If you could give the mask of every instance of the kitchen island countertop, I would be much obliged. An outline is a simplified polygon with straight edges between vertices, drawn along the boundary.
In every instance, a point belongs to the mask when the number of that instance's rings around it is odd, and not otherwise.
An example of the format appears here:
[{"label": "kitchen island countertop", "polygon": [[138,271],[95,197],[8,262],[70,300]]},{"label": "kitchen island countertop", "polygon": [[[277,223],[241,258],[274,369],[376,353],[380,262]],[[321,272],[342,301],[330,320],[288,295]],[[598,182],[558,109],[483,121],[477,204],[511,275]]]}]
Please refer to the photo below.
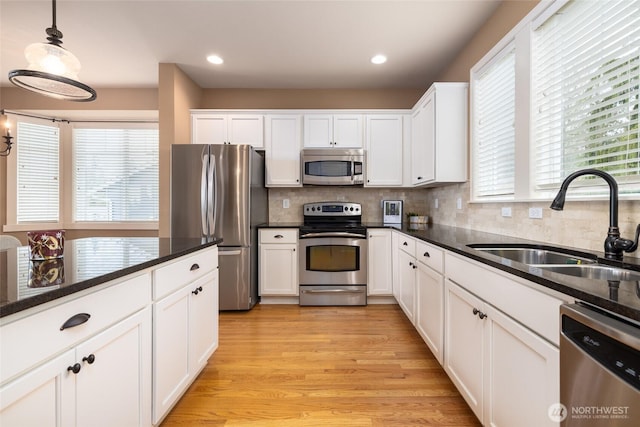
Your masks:
[{"label": "kitchen island countertop", "polygon": [[25,246],[0,251],[0,318],[70,295],[143,270],[148,268],[220,243],[222,239],[215,238],[204,241],[197,239],[154,238],[150,237],[96,237],[65,241],[64,256],[57,259],[41,261],[30,261],[29,256],[29,247]]},{"label": "kitchen island countertop", "polygon": [[[483,252],[469,247],[470,244],[520,244],[563,248],[574,252],[590,254],[597,257],[599,263],[640,271],[640,259],[626,255],[623,262],[604,259],[604,252],[580,249],[564,245],[559,245],[455,227],[435,224],[417,225],[413,229],[406,223],[392,226],[379,223],[371,222],[362,224],[369,228],[393,228],[413,237],[474,260],[574,298],[640,322],[640,282],[630,281],[616,282],[617,287],[613,288],[606,280],[594,280],[555,273]],[[261,228],[298,228],[302,223],[265,223]]]}]

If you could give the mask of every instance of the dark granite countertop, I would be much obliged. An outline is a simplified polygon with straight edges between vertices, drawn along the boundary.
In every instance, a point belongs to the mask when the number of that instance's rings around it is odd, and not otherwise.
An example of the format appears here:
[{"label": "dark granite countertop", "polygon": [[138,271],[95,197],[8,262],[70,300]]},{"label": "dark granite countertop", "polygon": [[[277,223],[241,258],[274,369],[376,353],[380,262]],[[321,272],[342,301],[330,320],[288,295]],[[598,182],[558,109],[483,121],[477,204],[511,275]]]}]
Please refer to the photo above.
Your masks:
[{"label": "dark granite countertop", "polygon": [[[518,244],[560,247],[567,250],[574,251],[574,255],[587,254],[598,258],[599,263],[640,271],[640,259],[626,256],[623,262],[604,259],[604,253],[524,239],[454,227],[430,224],[421,229],[410,229],[406,223],[399,226],[392,226],[379,223],[365,223],[367,228],[394,228],[416,238],[530,281],[563,294],[635,320],[640,322],[640,283],[633,281],[621,281],[617,288],[610,287],[608,281],[581,278],[542,270],[535,267],[509,260],[468,247],[469,244]],[[261,228],[298,228],[301,223],[268,223]],[[603,242],[605,237],[603,232]]]},{"label": "dark granite countertop", "polygon": [[42,261],[30,261],[28,246],[0,251],[0,318],[22,311],[125,276],[221,242],[223,240],[215,238],[204,242],[200,239],[147,238],[143,237],[124,238],[116,237],[112,238],[100,237],[65,241],[64,256],[58,259]]}]

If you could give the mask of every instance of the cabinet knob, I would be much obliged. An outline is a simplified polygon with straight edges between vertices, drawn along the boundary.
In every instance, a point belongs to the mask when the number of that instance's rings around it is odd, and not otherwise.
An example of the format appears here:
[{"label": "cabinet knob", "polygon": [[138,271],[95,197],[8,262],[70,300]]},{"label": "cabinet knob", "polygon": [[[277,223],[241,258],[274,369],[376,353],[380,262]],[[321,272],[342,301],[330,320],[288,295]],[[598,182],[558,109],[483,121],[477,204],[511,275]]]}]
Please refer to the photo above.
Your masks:
[{"label": "cabinet knob", "polygon": [[284,236],[280,234],[276,234],[278,235],[273,236],[278,239],[282,239]]},{"label": "cabinet knob", "polygon": [[405,242],[403,242],[403,246],[408,246],[408,244],[405,240]]},{"label": "cabinet knob", "polygon": [[194,271],[199,269],[200,268],[198,264],[196,263],[195,263],[190,267],[190,271]]},{"label": "cabinet knob", "polygon": [[93,364],[95,360],[95,356],[94,354],[90,354],[89,356],[83,358],[82,360],[83,362],[87,362],[89,364]]},{"label": "cabinet knob", "polygon": [[193,293],[191,294],[198,295],[200,291],[201,292],[203,291],[203,287],[201,286],[197,287],[196,289],[191,292]]},{"label": "cabinet knob", "polygon": [[422,176],[418,176],[417,178],[418,180],[422,180],[424,178]]},{"label": "cabinet knob", "polygon": [[422,255],[425,257],[430,258],[430,256],[429,252],[426,252]]},{"label": "cabinet knob", "polygon": [[486,318],[487,316],[488,315],[482,312],[476,308],[473,308],[473,314],[478,316],[481,320]]},{"label": "cabinet knob", "polygon": [[81,365],[79,363],[75,363],[74,365],[68,367],[67,370],[67,371],[71,371],[75,374],[77,374],[79,373],[81,369]]},{"label": "cabinet knob", "polygon": [[60,331],[78,326],[88,321],[91,316],[90,314],[86,313],[79,313],[71,317],[66,321],[64,323],[60,328]]}]

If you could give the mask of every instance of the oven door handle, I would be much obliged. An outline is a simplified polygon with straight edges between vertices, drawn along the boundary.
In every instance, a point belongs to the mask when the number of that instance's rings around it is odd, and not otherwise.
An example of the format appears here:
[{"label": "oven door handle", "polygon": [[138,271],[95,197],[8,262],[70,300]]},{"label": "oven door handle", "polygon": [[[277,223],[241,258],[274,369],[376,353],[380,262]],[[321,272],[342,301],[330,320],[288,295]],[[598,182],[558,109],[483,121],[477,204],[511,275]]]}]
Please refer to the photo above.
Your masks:
[{"label": "oven door handle", "polygon": [[349,293],[356,294],[365,292],[365,290],[357,290],[337,289],[321,289],[317,290],[304,290],[300,291],[303,293],[313,294],[330,293]]},{"label": "oven door handle", "polygon": [[316,238],[347,237],[366,239],[366,235],[359,234],[355,233],[343,232],[324,232],[322,233],[308,233],[303,235],[299,235],[300,239],[311,238]]}]

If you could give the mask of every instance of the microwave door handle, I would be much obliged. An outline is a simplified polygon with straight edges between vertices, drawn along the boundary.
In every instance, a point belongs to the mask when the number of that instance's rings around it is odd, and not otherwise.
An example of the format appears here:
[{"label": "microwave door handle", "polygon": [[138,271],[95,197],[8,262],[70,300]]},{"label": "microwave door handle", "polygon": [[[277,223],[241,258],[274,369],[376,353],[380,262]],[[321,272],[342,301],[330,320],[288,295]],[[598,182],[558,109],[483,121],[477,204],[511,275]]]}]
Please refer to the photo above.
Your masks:
[{"label": "microwave door handle", "polygon": [[353,182],[355,179],[355,166],[356,162],[354,158],[352,156],[351,163],[351,181]]}]

